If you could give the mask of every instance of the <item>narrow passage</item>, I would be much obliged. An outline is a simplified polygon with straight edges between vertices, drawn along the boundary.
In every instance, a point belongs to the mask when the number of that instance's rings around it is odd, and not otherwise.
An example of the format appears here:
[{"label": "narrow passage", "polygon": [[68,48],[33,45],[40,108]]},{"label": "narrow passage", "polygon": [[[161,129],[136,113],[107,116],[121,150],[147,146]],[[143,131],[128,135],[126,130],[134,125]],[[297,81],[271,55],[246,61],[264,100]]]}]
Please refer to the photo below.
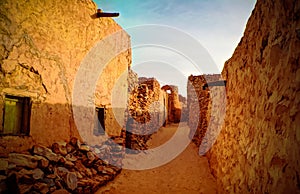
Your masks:
[{"label": "narrow passage", "polygon": [[[150,170],[136,171],[123,169],[121,173],[111,182],[97,191],[98,194],[103,193],[121,194],[130,193],[194,193],[200,194],[198,193],[209,194],[216,193],[216,183],[210,172],[207,159],[199,156],[197,147],[191,142],[186,149],[180,155],[170,162],[165,165]],[[157,133],[154,134],[149,142],[150,148],[158,146],[170,139],[177,129],[178,125],[176,123],[165,127],[160,128]]]}]

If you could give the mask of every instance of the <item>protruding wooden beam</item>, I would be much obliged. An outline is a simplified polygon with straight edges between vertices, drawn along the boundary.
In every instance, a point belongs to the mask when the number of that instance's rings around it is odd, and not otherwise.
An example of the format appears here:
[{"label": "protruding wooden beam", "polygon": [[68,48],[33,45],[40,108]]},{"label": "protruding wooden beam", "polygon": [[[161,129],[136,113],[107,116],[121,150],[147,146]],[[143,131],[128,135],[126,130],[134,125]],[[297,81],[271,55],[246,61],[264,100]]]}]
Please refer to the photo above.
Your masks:
[{"label": "protruding wooden beam", "polygon": [[100,9],[97,9],[96,17],[98,18],[103,17],[118,17],[119,15],[119,13],[112,13],[104,12]]},{"label": "protruding wooden beam", "polygon": [[203,85],[203,90],[204,90],[210,86],[225,86],[226,88],[226,80],[218,80],[220,81],[210,82],[209,82]]}]

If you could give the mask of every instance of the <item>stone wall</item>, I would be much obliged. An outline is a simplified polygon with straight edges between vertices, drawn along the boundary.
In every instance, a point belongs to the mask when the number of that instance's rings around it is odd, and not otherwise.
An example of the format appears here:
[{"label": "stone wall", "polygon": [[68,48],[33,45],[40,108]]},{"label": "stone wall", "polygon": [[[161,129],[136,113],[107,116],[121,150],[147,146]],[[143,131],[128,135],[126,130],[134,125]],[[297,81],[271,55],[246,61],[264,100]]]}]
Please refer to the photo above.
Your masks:
[{"label": "stone wall", "polygon": [[168,95],[168,104],[167,109],[168,113],[167,122],[170,123],[179,123],[181,118],[181,114],[182,108],[181,104],[179,100],[178,89],[178,87],[173,85],[166,85],[162,87],[162,90],[166,91],[166,92]]},{"label": "stone wall", "polygon": [[217,141],[208,154],[210,165],[217,182],[219,192],[234,193],[300,193],[300,132],[299,128],[300,124],[300,67],[300,1],[294,0],[258,0],[246,27],[244,35],[231,58],[225,64],[222,75],[227,82],[226,91],[227,101],[225,122]]},{"label": "stone wall", "polygon": [[[167,104],[167,96],[165,92],[160,89],[160,85],[158,81],[154,78],[148,78],[142,77],[138,79],[138,85],[130,92],[129,101],[129,106],[128,108],[129,114],[126,126],[127,133],[126,140],[126,147],[137,150],[142,150],[147,148],[147,142],[150,138],[152,134],[158,130],[163,124],[167,115],[167,111],[164,108],[164,104]],[[128,85],[133,85],[132,83]]]},{"label": "stone wall", "polygon": [[183,96],[180,94],[177,96],[179,97],[179,101],[181,105],[181,116],[180,121],[183,122],[187,122],[188,120],[188,116],[189,116],[188,112],[187,103],[187,98]]},{"label": "stone wall", "polygon": [[188,124],[191,130],[189,136],[199,147],[207,131],[210,122],[211,116],[211,110],[210,108],[212,103],[211,98],[211,91],[213,87],[205,86],[209,83],[220,80],[220,74],[214,74],[210,75],[206,75],[194,76],[192,75],[188,77],[187,92],[187,100],[188,116],[189,114],[188,120]]},{"label": "stone wall", "polygon": [[[96,4],[90,0],[78,1],[67,0],[63,1],[38,1],[34,0],[24,1],[13,1],[3,0],[0,5],[0,81],[0,131],[3,131],[3,102],[6,94],[10,95],[30,97],[31,105],[30,131],[29,136],[0,136],[0,153],[25,150],[31,147],[34,142],[49,145],[58,140],[68,141],[73,136],[79,136],[72,115],[71,102],[75,76],[80,65],[85,56],[95,44],[112,33],[119,31],[121,27],[110,18],[93,18],[96,11]],[[131,61],[131,51],[127,50],[117,56],[106,66],[98,80],[95,102],[97,106],[105,107],[107,111],[111,112],[111,91],[120,75],[127,71]],[[111,135],[119,135],[122,127],[115,122],[111,122],[113,127],[107,126],[107,133]],[[130,40],[128,34],[118,38],[129,44]],[[112,120],[111,115],[109,113],[105,119]],[[122,89],[127,90],[126,83]],[[116,38],[115,45],[120,40]]]}]

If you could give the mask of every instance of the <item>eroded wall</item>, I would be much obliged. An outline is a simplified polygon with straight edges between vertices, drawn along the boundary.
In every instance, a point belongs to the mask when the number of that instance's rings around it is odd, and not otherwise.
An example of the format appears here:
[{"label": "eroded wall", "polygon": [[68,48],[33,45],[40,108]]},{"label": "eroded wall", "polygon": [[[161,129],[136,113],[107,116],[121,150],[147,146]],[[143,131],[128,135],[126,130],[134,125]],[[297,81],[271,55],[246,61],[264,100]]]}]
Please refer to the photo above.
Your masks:
[{"label": "eroded wall", "polygon": [[[9,1],[3,0],[0,5],[0,66],[1,64],[0,73],[0,103],[2,107],[5,94],[30,97],[32,102],[30,133],[30,137],[0,137],[0,139],[3,150],[10,151],[18,149],[27,149],[32,146],[30,142],[34,142],[49,145],[58,140],[64,140],[68,141],[71,136],[78,136],[72,115],[71,105],[74,80],[78,69],[83,59],[93,46],[98,42],[109,35],[122,29],[112,18],[94,18],[97,8],[94,2],[89,0],[79,1],[59,1],[55,0],[51,1],[38,1],[34,0],[24,1]],[[111,108],[111,92],[113,87],[120,75],[127,71],[131,61],[131,52],[130,49],[121,53],[111,60],[104,70],[98,81],[96,93],[96,104],[100,106],[104,106],[109,109]],[[123,42],[130,42],[129,35],[121,37]],[[112,135],[120,134],[118,128],[113,128]],[[127,90],[127,85],[124,85],[122,89]],[[0,111],[0,118],[3,119],[2,111]],[[107,50],[102,50],[100,54],[107,52]],[[117,37],[114,44],[118,44],[118,39]],[[16,141],[20,143],[16,149]],[[119,130],[123,126],[118,126]]]},{"label": "eroded wall", "polygon": [[[168,116],[167,109],[164,108],[164,105],[168,103],[167,93],[163,90],[161,90],[159,82],[154,78],[150,78],[140,77],[136,83],[137,84],[128,84],[136,87],[132,87],[130,92],[128,106],[128,118],[126,126],[127,133],[126,140],[127,148],[138,150],[142,150],[147,148],[147,142],[150,138],[152,134],[156,132],[163,124]],[[134,74],[132,78],[136,78]]]},{"label": "eroded wall", "polygon": [[258,0],[254,10],[248,22],[243,36],[233,55],[225,64],[222,75],[227,82],[226,90],[227,100],[225,123],[217,140],[208,155],[211,168],[217,179],[218,188],[219,192],[234,193],[300,193],[300,127],[300,67],[300,1],[294,0],[281,1],[277,0]]},{"label": "eroded wall", "polygon": [[168,98],[168,105],[166,106],[167,110],[167,122],[170,123],[179,123],[181,119],[182,107],[182,105],[179,99],[178,91],[178,87],[173,85],[166,85],[162,87],[162,90],[166,91]]},{"label": "eroded wall", "polygon": [[[189,136],[198,147],[201,143],[207,131],[209,123],[211,125],[211,116],[215,117],[215,114],[211,114],[212,99],[212,95],[219,95],[222,93],[216,92],[218,86],[208,86],[208,84],[217,81],[221,79],[220,74],[209,74],[205,75],[201,75],[197,76],[191,75],[188,77],[187,92],[187,97],[188,119],[188,123],[190,130]],[[215,98],[212,100],[214,100],[223,105],[225,103]]]},{"label": "eroded wall", "polygon": [[188,113],[187,102],[187,98],[179,94],[178,97],[179,97],[179,101],[181,105],[181,116],[180,121],[183,122],[187,122],[188,120],[189,115]]}]

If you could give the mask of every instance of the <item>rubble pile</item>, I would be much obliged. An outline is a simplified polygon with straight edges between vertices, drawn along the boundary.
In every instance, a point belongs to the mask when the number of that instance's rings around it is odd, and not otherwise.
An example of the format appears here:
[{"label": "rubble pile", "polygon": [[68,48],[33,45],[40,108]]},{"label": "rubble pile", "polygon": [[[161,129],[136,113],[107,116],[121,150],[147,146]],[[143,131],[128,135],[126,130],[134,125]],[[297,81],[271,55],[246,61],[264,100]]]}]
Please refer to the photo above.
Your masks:
[{"label": "rubble pile", "polygon": [[121,170],[122,159],[124,155],[124,151],[123,146],[117,144],[124,144],[124,142],[116,138],[116,144],[114,140],[110,139],[102,143],[102,145],[91,147],[81,143],[76,138],[72,138],[70,142],[54,143],[51,148],[49,148],[39,145],[34,145],[33,148],[26,153],[10,153],[6,156],[1,156],[0,161],[0,193],[86,193],[94,193],[98,188],[114,178]]}]

